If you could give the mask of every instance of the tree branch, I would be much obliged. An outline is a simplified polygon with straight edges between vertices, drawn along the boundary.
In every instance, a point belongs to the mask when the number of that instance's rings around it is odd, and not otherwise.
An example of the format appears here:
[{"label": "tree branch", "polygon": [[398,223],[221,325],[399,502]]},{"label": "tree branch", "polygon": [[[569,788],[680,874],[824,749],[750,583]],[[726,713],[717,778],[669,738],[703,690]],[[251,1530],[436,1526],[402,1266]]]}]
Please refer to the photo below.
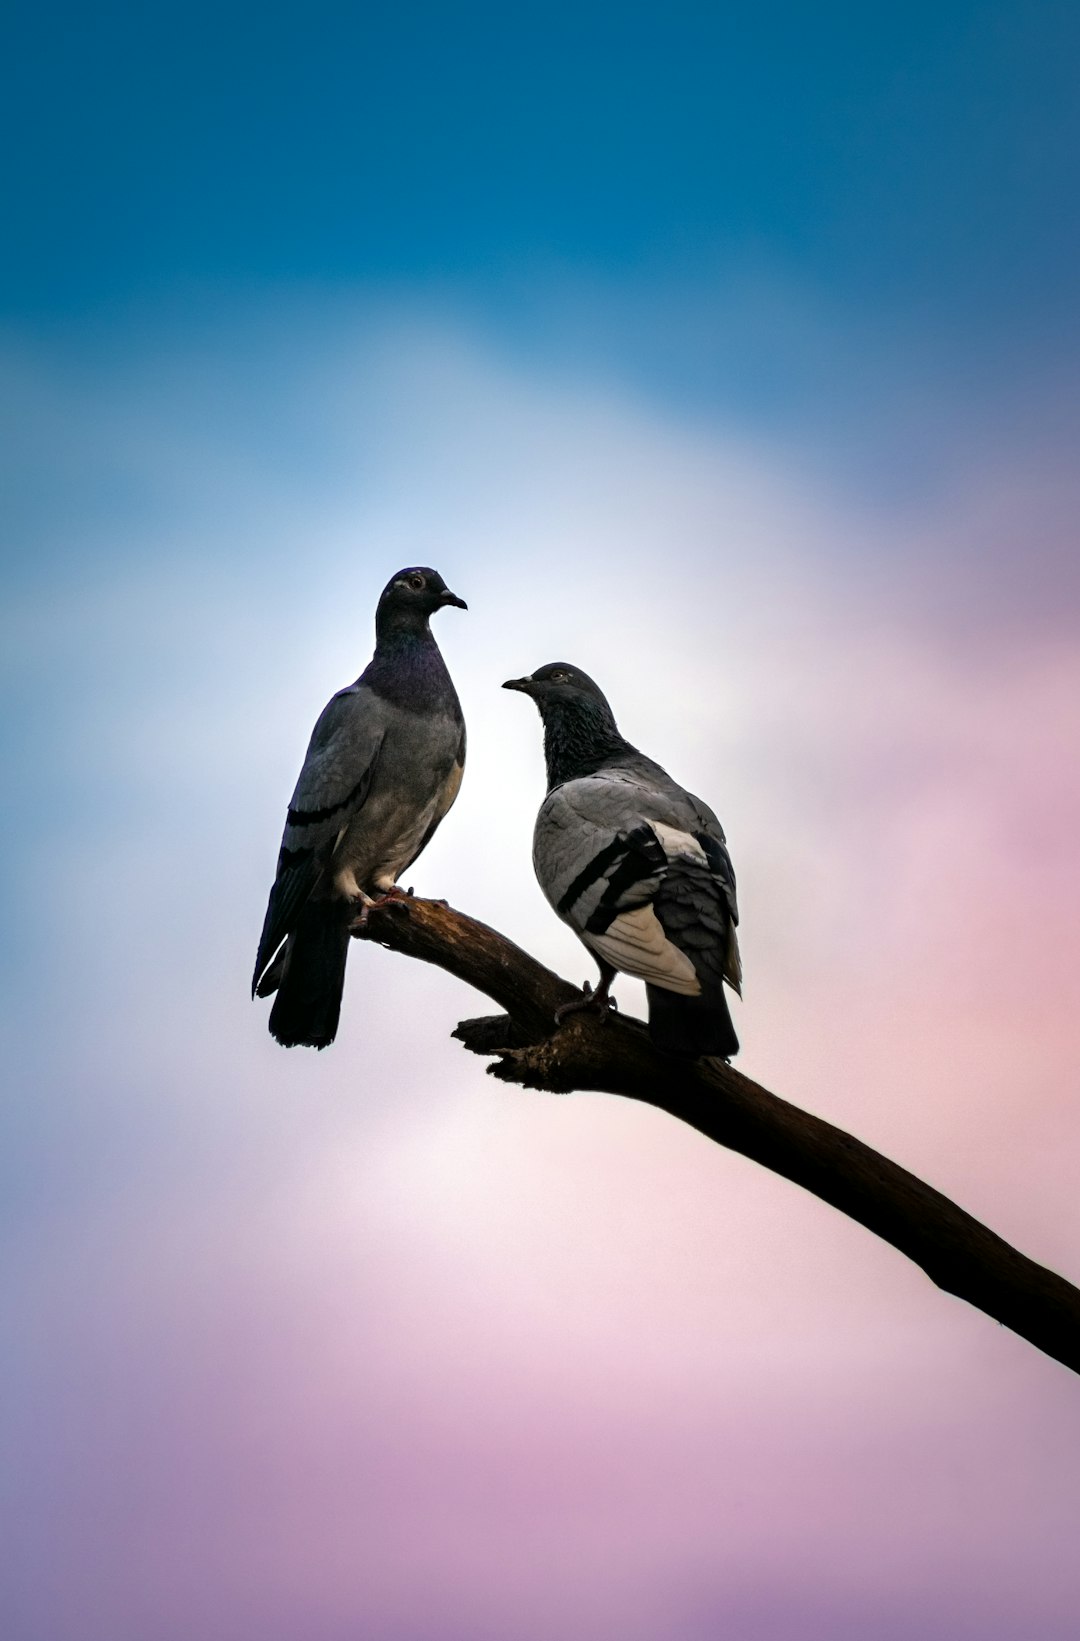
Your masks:
[{"label": "tree branch", "polygon": [[438,966],[480,990],[506,1010],[505,1015],[462,1021],[453,1034],[473,1053],[499,1056],[489,1071],[503,1081],[556,1093],[589,1090],[621,1095],[652,1104],[696,1128],[702,1134],[798,1184],[868,1228],[917,1263],[938,1287],[970,1302],[1076,1372],[1080,1372],[1080,1292],[1061,1277],[1030,1260],[930,1186],[842,1130],[782,1100],[721,1061],[683,1063],[654,1051],[643,1023],[615,1014],[575,1013],[555,1028],[555,1010],[582,994],[499,933],[442,903],[409,897],[377,903],[356,935]]}]

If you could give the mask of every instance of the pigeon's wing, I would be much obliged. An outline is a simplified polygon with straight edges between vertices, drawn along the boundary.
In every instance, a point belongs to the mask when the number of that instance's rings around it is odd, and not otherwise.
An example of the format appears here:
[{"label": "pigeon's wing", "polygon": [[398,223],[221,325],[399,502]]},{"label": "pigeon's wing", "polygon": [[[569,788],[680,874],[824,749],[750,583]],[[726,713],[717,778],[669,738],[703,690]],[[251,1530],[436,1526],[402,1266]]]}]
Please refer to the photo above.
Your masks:
[{"label": "pigeon's wing", "polygon": [[701,968],[716,965],[737,990],[740,978],[735,930],[735,878],[717,817],[656,767],[656,773],[607,771],[556,787],[541,806],[534,842],[534,864],[540,884],[554,909],[601,959],[660,988],[691,997],[701,992]]},{"label": "pigeon's wing", "polygon": [[719,819],[709,805],[674,781],[661,766],[642,754],[636,753],[628,762],[624,778],[641,789],[643,813],[675,829],[686,832],[701,846],[726,900],[732,921],[737,924],[739,919],[734,868],[728,851],[725,833]]},{"label": "pigeon's wing", "polygon": [[[736,877],[722,825],[709,805],[674,781],[661,766],[638,752],[628,763],[627,775],[643,788],[643,813],[684,835],[682,848],[673,858],[683,862],[677,874],[669,875],[668,889],[675,889],[674,876],[686,876],[690,862],[694,862],[693,876],[698,877],[697,850],[686,843],[687,836],[704,854],[710,884],[706,887],[699,878],[699,888],[705,888],[705,898],[710,898],[715,891],[721,897],[725,928],[723,976],[740,996],[742,973],[737,934],[739,919]],[[665,893],[664,905],[670,904],[671,896]],[[681,898],[687,898],[684,884]]]},{"label": "pigeon's wing", "polygon": [[252,995],[285,938],[289,935],[342,834],[365,800],[384,738],[386,723],[380,698],[359,682],[335,695],[317,720],[290,804],[255,965]]},{"label": "pigeon's wing", "polygon": [[[740,997],[742,981],[741,961],[736,930],[739,922],[736,876],[722,826],[709,806],[689,792],[680,792],[688,811],[685,829],[701,848],[712,886],[720,893],[726,918],[723,976]],[[682,802],[677,807],[682,810]]]}]

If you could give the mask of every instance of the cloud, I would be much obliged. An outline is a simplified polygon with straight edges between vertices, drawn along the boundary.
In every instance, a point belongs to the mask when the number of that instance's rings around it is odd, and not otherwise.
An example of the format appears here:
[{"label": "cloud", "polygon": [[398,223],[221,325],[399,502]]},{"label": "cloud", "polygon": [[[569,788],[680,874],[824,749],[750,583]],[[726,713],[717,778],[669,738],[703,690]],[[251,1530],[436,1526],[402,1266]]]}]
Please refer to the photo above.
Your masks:
[{"label": "cloud", "polygon": [[[591,967],[531,882],[528,839],[543,781],[539,729],[528,703],[499,692],[500,679],[561,655],[587,665],[609,691],[625,731],[715,804],[729,830],[742,887],[749,988],[740,1019],[746,1070],[890,1151],[1048,1261],[1070,1258],[1075,1144],[1077,795],[1071,771],[1080,660],[1059,536],[1041,529],[1027,569],[1057,595],[1015,600],[1011,549],[1042,469],[975,469],[966,455],[908,547],[894,517],[739,426],[677,418],[606,381],[524,371],[457,326],[387,311],[279,346],[213,338],[72,373],[23,361],[36,406],[30,468],[102,475],[83,516],[41,503],[36,547],[12,577],[4,727],[11,765],[5,1017],[17,1090],[5,1149],[12,1281],[10,1484],[20,1523],[16,1592],[26,1637],[356,1633],[684,1636],[731,1612],[751,1636],[811,1636],[904,1603],[971,1618],[973,1587],[987,1591],[984,1636],[1010,1634],[1040,1588],[1046,1635],[1075,1604],[1075,1573],[1053,1525],[1075,1508],[1071,1412],[1052,1364],[930,1288],[915,1270],[823,1206],[650,1113],[589,1096],[560,1102],[498,1089],[444,1039],[476,1000],[449,978],[374,950],[352,953],[342,1039],[324,1056],[280,1053],[245,990],[284,804],[315,712],[368,658],[374,597],[398,562],[434,562],[471,604],[437,629],[469,716],[471,757],[460,802],[410,879],[500,927],[575,978]],[[972,551],[991,496],[1015,516],[985,564]]]}]

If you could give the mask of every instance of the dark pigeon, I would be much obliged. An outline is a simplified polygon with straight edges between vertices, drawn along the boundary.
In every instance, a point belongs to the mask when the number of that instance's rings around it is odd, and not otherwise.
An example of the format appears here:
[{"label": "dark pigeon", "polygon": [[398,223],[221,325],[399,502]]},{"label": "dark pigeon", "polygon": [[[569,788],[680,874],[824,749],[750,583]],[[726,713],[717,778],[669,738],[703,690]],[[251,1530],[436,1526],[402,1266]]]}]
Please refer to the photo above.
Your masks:
[{"label": "dark pigeon", "polygon": [[376,610],[376,645],[373,659],[357,681],[334,696],[317,720],[289,809],[255,965],[251,995],[277,994],[268,1024],[272,1034],[282,1045],[328,1046],[338,1027],[351,920],[380,896],[385,896],[424,848],[458,795],[465,757],[465,726],[457,694],[429,626],[430,615],[446,605],[467,607],[430,567],[409,567],[398,572],[385,587]]},{"label": "dark pigeon", "polygon": [[739,1050],[724,991],[724,981],[741,995],[735,876],[722,827],[711,809],[620,736],[609,703],[593,680],[572,665],[555,662],[503,686],[532,696],[543,719],[548,791],[536,821],[533,858],[539,884],[558,916],[568,923],[598,961],[602,982],[590,1001],[604,1006],[613,977],[619,970],[646,981],[651,1041],[661,1051],[682,1057],[712,1056],[728,1059]]}]

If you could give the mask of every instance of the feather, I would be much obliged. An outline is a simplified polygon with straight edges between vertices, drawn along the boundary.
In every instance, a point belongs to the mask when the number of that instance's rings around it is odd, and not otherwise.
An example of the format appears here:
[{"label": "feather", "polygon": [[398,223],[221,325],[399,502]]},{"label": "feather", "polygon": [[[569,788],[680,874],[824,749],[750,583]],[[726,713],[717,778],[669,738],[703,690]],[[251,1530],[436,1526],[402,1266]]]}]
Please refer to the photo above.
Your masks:
[{"label": "feather", "polygon": [[532,855],[537,878],[550,904],[601,963],[646,981],[653,1041],[667,1053],[732,1055],[738,1047],[724,992],[725,982],[740,991],[741,971],[736,930],[738,915],[735,876],[722,827],[711,809],[620,735],[607,701],[591,678],[566,663],[554,663],[506,686],[534,696],[543,720],[549,789],[537,817]]},{"label": "feather", "polygon": [[278,993],[270,1017],[270,1030],[281,1043],[326,1047],[337,1031],[348,946],[348,925],[356,906],[391,888],[426,845],[456,798],[465,761],[465,728],[458,698],[428,623],[431,613],[448,603],[462,604],[434,570],[414,568],[399,572],[385,587],[376,614],[376,648],[371,662],[357,681],[333,696],[317,720],[288,808],[277,868],[258,947],[252,985],[253,995]]}]

